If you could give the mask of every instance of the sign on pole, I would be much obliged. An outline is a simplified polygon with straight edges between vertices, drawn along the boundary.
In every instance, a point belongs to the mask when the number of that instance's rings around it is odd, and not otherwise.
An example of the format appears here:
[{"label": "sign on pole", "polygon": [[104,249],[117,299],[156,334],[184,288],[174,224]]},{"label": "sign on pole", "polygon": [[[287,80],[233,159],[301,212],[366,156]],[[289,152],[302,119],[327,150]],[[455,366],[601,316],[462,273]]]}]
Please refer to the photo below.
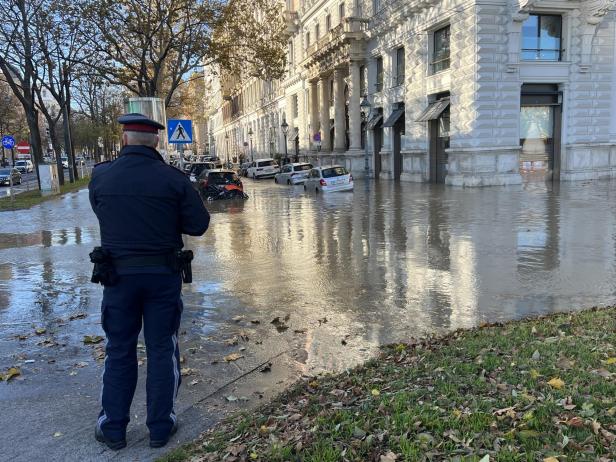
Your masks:
[{"label": "sign on pole", "polygon": [[171,119],[167,121],[168,139],[168,143],[175,144],[192,143],[193,136],[192,135],[192,120],[187,120]]},{"label": "sign on pole", "polygon": [[2,146],[7,149],[12,149],[15,145],[15,140],[12,136],[8,135],[2,137]]}]

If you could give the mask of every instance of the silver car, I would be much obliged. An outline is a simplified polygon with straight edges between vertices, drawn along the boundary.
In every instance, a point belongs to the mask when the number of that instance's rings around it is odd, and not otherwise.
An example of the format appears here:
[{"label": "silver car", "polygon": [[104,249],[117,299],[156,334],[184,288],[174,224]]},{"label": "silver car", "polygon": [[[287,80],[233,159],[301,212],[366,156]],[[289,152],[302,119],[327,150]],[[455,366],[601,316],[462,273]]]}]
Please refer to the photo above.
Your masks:
[{"label": "silver car", "polygon": [[293,185],[303,184],[308,176],[310,171],[314,167],[309,163],[294,163],[290,164],[287,164],[282,167],[281,172],[275,175],[275,183]]}]

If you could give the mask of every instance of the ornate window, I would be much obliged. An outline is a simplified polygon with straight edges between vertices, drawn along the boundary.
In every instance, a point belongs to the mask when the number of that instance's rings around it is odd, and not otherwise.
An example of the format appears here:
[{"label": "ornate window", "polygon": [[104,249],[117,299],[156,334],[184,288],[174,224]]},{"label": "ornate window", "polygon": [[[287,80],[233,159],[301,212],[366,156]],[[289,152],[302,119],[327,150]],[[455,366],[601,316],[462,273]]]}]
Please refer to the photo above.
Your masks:
[{"label": "ornate window", "polygon": [[538,60],[549,61],[560,61],[562,57],[562,17],[559,15],[547,15],[531,14],[522,25],[522,42],[521,59],[528,61]]},{"label": "ornate window", "polygon": [[435,31],[433,34],[433,47],[431,65],[432,73],[435,74],[449,68],[450,66],[450,25]]},{"label": "ornate window", "polygon": [[383,88],[383,58],[381,57],[377,57],[376,60],[376,91],[378,92],[382,90]]},{"label": "ornate window", "polygon": [[395,85],[403,85],[405,80],[405,52],[404,47],[401,47],[396,50],[396,80]]}]

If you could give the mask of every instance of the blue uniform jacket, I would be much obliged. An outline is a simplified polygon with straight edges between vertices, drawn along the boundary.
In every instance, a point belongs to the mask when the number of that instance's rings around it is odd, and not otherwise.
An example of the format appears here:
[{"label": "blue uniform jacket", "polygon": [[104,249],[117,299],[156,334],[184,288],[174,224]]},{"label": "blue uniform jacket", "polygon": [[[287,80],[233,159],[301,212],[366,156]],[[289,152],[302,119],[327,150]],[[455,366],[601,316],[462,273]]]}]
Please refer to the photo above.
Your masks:
[{"label": "blue uniform jacket", "polygon": [[110,252],[113,258],[121,258],[133,256],[156,255],[183,248],[182,234],[200,236],[207,230],[209,223],[209,215],[198,193],[183,173],[167,164],[155,149],[144,146],[130,146],[123,147],[117,160],[100,164],[94,168],[89,186],[89,194],[91,205],[99,221],[102,247]]}]

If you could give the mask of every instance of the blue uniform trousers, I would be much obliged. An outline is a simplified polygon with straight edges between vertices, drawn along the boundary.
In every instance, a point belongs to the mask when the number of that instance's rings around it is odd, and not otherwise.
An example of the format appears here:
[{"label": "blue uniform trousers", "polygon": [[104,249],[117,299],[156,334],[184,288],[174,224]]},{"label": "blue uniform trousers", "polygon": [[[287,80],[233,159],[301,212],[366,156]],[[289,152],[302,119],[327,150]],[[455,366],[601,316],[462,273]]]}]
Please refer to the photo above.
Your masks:
[{"label": "blue uniform trousers", "polygon": [[133,274],[121,275],[117,284],[104,288],[102,307],[102,325],[107,337],[106,353],[103,376],[103,387],[101,393],[102,409],[99,415],[98,423],[106,437],[114,441],[125,438],[127,425],[130,419],[130,408],[138,379],[138,369],[136,348],[143,321],[145,343],[147,354],[147,423],[151,439],[162,440],[167,438],[176,419],[174,412],[174,403],[181,381],[178,339],[177,335],[182,311],[181,290],[181,275],[175,274]]}]

